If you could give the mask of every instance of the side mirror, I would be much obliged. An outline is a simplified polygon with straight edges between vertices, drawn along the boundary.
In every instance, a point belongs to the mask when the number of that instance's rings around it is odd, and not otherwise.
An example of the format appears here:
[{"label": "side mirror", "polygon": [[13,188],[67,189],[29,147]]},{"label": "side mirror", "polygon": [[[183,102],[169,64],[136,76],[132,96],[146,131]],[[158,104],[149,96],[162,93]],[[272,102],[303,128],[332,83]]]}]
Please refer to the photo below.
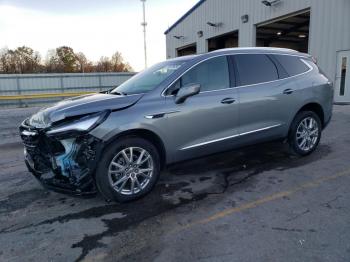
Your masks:
[{"label": "side mirror", "polygon": [[180,104],[184,102],[187,98],[195,95],[199,93],[200,91],[200,84],[194,84],[192,85],[191,85],[180,88],[175,98],[175,102],[176,104]]}]

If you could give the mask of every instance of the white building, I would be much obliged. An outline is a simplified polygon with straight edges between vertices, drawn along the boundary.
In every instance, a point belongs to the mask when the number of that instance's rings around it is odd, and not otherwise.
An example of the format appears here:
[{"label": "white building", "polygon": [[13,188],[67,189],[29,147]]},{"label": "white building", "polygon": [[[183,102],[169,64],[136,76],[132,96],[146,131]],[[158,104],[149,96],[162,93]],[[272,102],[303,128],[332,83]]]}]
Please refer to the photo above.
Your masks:
[{"label": "white building", "polygon": [[319,65],[335,83],[335,101],[339,103],[350,102],[350,0],[223,0],[201,0],[165,32],[167,47],[167,58],[191,54],[198,54],[229,47],[249,47],[256,46],[287,47],[312,54],[317,60]]}]

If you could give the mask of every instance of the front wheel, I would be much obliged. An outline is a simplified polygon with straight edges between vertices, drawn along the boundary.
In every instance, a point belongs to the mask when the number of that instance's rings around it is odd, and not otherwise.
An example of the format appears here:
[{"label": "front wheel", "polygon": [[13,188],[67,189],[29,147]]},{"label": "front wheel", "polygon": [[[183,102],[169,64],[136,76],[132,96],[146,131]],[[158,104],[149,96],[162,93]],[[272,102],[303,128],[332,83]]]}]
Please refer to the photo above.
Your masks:
[{"label": "front wheel", "polygon": [[321,139],[322,127],[320,119],[317,114],[311,111],[302,111],[296,116],[292,123],[289,135],[289,142],[292,153],[301,156],[305,156],[310,154],[315,151]]},{"label": "front wheel", "polygon": [[118,141],[107,148],[104,153],[97,169],[96,176],[96,183],[99,190],[106,199],[110,200],[114,200],[118,202],[125,202],[134,200],[139,198],[150,192],[158,180],[160,172],[160,159],[159,154],[155,146],[146,140],[134,137],[136,138],[125,138]]}]

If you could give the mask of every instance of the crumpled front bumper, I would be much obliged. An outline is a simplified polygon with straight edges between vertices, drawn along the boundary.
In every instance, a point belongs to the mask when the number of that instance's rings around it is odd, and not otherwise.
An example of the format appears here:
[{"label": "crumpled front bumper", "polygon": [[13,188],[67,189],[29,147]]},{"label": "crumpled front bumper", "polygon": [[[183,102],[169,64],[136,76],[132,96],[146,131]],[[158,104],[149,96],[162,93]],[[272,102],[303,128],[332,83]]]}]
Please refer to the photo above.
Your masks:
[{"label": "crumpled front bumper", "polygon": [[89,195],[97,193],[94,178],[94,174],[101,151],[103,147],[103,142],[96,138],[88,134],[84,134],[76,137],[61,137],[59,138],[47,136],[43,130],[39,130],[22,123],[20,128],[20,132],[24,147],[25,162],[29,171],[39,180],[44,187],[58,192],[79,195]]}]

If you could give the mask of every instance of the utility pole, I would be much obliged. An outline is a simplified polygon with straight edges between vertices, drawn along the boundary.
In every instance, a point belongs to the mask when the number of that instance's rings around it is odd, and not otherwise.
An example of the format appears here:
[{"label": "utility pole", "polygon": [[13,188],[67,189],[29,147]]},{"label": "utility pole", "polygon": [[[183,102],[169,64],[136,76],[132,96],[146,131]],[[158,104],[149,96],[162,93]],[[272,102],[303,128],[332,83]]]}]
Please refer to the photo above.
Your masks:
[{"label": "utility pole", "polygon": [[140,24],[143,26],[144,40],[144,54],[145,64],[145,68],[147,68],[147,51],[146,34],[146,30],[147,24],[146,19],[145,4],[146,0],[141,0],[141,1],[143,5],[143,22]]}]

